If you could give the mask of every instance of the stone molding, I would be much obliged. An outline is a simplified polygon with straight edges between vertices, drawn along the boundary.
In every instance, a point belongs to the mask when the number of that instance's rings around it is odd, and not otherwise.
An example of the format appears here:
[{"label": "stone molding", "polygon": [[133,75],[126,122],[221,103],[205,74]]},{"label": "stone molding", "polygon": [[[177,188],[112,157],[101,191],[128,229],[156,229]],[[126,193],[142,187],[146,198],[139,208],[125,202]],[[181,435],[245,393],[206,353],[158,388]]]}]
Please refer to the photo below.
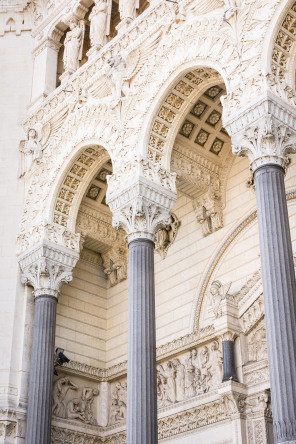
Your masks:
[{"label": "stone molding", "polygon": [[69,283],[72,279],[72,272],[79,258],[79,254],[76,252],[67,250],[57,245],[50,244],[43,240],[39,245],[29,251],[18,258],[22,272],[21,283],[32,286],[35,298],[43,295],[52,296],[57,298],[59,296],[60,288],[64,283]]},{"label": "stone molding", "polygon": [[[173,191],[167,187],[162,187],[139,175],[130,186],[117,193],[112,195],[113,189],[111,180],[111,189],[107,191],[107,202],[113,215],[112,224],[114,228],[121,228],[125,230],[127,234],[127,239],[129,243],[134,239],[140,238],[151,239],[154,243],[157,230],[171,224],[170,210],[176,199],[175,188]],[[161,178],[162,171],[158,174]]]}]

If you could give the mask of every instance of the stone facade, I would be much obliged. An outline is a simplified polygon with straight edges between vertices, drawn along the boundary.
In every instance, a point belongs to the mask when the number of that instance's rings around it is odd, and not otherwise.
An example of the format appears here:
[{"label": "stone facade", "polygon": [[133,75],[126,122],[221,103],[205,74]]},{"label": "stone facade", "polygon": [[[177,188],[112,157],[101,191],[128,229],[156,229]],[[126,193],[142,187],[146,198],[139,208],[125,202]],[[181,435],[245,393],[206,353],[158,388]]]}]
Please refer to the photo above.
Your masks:
[{"label": "stone facade", "polygon": [[[294,155],[296,144],[295,52],[296,2],[280,0],[177,0],[75,0],[5,0],[0,4],[1,114],[1,206],[0,391],[0,444],[103,443],[154,444],[158,442],[224,444],[296,443],[296,391],[294,394],[296,334],[295,281],[293,257],[296,251],[296,164]],[[60,364],[57,348],[62,349],[69,362]]]}]

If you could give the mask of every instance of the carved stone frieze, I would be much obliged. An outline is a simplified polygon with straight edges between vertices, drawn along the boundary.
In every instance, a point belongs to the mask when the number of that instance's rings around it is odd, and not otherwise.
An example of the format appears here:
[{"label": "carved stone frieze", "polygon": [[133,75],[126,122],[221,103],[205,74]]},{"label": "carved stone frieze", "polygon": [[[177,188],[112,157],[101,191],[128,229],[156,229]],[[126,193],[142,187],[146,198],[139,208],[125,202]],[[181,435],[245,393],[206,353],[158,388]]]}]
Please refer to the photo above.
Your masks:
[{"label": "carved stone frieze", "polygon": [[247,299],[249,299],[254,291],[258,290],[258,288],[262,285],[261,280],[261,271],[260,269],[254,273],[250,279],[248,279],[247,283],[243,285],[241,289],[235,294],[235,298],[238,302],[239,307],[240,307],[245,303]]},{"label": "carved stone frieze", "polygon": [[243,368],[244,379],[244,383],[251,386],[264,383],[269,383],[269,372],[267,359],[266,358],[261,361],[249,364]]},{"label": "carved stone frieze", "polygon": [[265,321],[263,318],[256,327],[249,332],[247,342],[248,340],[248,351],[249,361],[258,361],[267,358],[267,345],[266,334]]},{"label": "carved stone frieze", "polygon": [[258,299],[249,307],[241,317],[240,320],[242,330],[244,334],[247,334],[261,319],[264,315],[263,295],[260,295]]}]

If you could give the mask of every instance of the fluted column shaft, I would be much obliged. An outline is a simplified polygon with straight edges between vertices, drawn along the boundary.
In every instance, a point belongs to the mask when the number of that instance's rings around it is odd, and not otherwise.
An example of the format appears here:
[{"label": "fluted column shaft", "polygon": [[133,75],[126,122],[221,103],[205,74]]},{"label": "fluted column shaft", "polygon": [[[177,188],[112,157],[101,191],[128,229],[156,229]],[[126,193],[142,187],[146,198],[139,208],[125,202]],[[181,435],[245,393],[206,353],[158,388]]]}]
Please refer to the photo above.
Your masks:
[{"label": "fluted column shaft", "polygon": [[228,340],[229,341],[225,341],[222,343],[223,349],[223,378],[222,382],[225,382],[229,380],[238,381],[237,375],[236,372],[235,360],[234,347],[234,341]]},{"label": "fluted column shaft", "polygon": [[26,444],[51,444],[52,393],[54,364],[54,353],[57,297],[45,295],[39,296],[35,299],[35,315],[32,350],[30,378],[27,419]]},{"label": "fluted column shaft", "polygon": [[284,171],[282,167],[275,165],[264,165],[256,170],[254,174],[255,178],[260,244],[266,327],[268,350],[272,404],[275,438],[276,443],[285,443],[296,444],[296,310],[296,288],[292,249],[284,182]]},{"label": "fluted column shaft", "polygon": [[128,321],[128,345],[127,420],[127,444],[154,444],[158,443],[157,434],[157,401],[156,378],[156,350],[155,327],[155,294],[154,271],[154,243],[147,239],[135,239],[129,243],[129,292]]}]

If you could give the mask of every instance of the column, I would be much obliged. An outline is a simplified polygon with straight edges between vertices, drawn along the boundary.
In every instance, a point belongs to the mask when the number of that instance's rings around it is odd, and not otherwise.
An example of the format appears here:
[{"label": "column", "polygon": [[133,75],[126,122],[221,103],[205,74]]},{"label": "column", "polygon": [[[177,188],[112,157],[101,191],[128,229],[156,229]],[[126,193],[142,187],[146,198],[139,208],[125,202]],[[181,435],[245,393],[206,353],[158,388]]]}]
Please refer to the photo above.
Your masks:
[{"label": "column", "polygon": [[272,109],[275,115],[265,114],[248,128],[234,137],[234,152],[241,155],[246,155],[250,158],[255,180],[262,272],[263,289],[269,364],[272,405],[275,439],[275,443],[283,443],[296,444],[296,291],[295,276],[284,180],[285,153],[295,150],[296,139],[294,130],[296,116],[292,114],[290,109],[283,112],[284,105],[279,105],[268,98],[264,107],[257,108],[259,113],[264,109]]},{"label": "column", "polygon": [[140,443],[147,444],[154,444],[158,442],[157,435],[157,399],[156,376],[156,350],[155,327],[155,296],[154,273],[154,243],[149,239],[133,239],[129,244],[129,277],[128,338],[128,374],[127,385],[128,389],[127,408],[127,443],[132,444]]},{"label": "column", "polygon": [[50,444],[51,440],[51,423],[52,401],[53,372],[54,362],[55,329],[56,325],[56,312],[57,298],[49,295],[43,295],[35,298],[35,314],[30,377],[27,419],[26,442],[34,444]]},{"label": "column", "polygon": [[222,337],[223,357],[223,378],[222,382],[225,382],[231,380],[238,382],[238,378],[236,372],[235,358],[234,347],[234,340],[233,335],[228,334]]},{"label": "column", "polygon": [[43,244],[39,249],[34,248],[31,252],[24,254],[19,260],[22,271],[22,283],[32,286],[35,300],[35,311],[29,388],[27,416],[26,444],[51,444],[52,397],[54,362],[56,317],[56,307],[61,285],[72,280],[72,270],[78,259],[78,254],[64,250],[63,252],[58,251],[58,245],[53,248]]},{"label": "column", "polygon": [[276,442],[283,442],[296,443],[296,362],[295,358],[296,352],[296,287],[292,248],[285,191],[283,166],[268,164],[260,167],[254,172],[256,192],[262,271],[264,301],[268,347],[270,379],[272,396],[272,404]]},{"label": "column", "polygon": [[[156,351],[155,311],[154,256],[155,239],[157,230],[170,224],[171,220],[170,213],[171,208],[176,198],[175,175],[159,169],[147,160],[136,165],[139,176],[135,175],[135,165],[129,169],[122,169],[122,175],[114,173],[108,183],[107,202],[113,214],[112,226],[126,230],[129,247],[129,293],[128,316],[128,355],[127,378],[127,444],[158,444],[157,423]],[[151,182],[151,174],[155,179],[159,174],[158,183]],[[118,191],[118,184],[122,184],[121,192]]]}]

